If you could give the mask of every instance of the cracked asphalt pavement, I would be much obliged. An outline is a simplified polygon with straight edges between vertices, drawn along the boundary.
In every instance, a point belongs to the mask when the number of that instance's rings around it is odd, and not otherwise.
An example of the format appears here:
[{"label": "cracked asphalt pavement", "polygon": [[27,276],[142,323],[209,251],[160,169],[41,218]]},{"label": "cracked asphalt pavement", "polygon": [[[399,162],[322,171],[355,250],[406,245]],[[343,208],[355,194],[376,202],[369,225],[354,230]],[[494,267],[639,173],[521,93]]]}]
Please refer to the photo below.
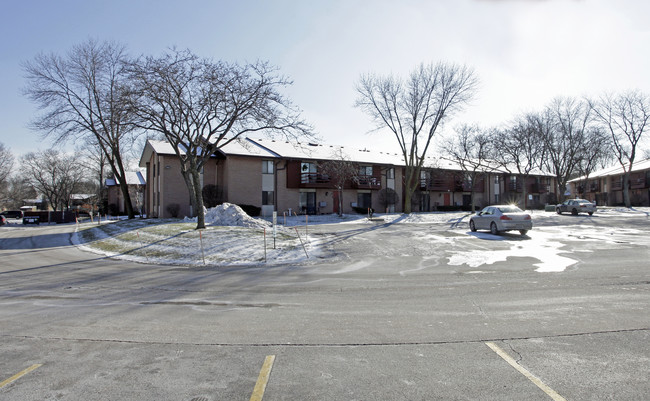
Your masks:
[{"label": "cracked asphalt pavement", "polygon": [[[140,264],[111,259],[78,250],[69,242],[74,226],[39,226],[0,231],[0,382],[0,400],[249,400],[266,356],[276,355],[263,396],[263,400],[553,400],[544,386],[568,400],[641,400],[650,396],[650,284],[648,220],[620,217],[603,220],[557,216],[536,227],[525,237],[507,233],[504,240],[471,234],[463,224],[370,224],[310,226],[311,235],[329,238],[327,258],[309,264],[266,267],[196,268]],[[464,252],[515,252],[538,235],[557,236],[557,253],[574,261],[562,271],[538,273],[539,256],[517,253],[504,259],[450,264],[452,255]],[[524,376],[485,344],[494,343],[540,383]],[[30,365],[36,368],[7,382]],[[602,240],[604,229],[611,231],[611,240]]]}]

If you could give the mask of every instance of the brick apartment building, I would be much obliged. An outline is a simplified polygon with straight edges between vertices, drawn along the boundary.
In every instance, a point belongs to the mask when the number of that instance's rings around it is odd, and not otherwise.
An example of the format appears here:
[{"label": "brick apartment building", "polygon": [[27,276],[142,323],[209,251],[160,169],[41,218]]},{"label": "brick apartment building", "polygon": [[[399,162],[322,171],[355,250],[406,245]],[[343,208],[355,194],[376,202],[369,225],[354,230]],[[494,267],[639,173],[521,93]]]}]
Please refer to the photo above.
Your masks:
[{"label": "brick apartment building", "polygon": [[[359,168],[355,180],[347,181],[342,191],[342,212],[348,213],[369,208],[382,212],[402,212],[404,195],[404,162],[399,154],[318,144],[303,144],[245,138],[231,143],[221,148],[205,166],[201,173],[202,187],[211,186],[218,195],[219,202],[253,205],[262,208],[262,215],[269,216],[273,211],[303,214],[328,214],[338,212],[339,194],[333,178],[323,172],[323,162],[336,159],[342,153]],[[442,159],[432,159],[426,163],[421,175],[420,186],[412,198],[412,211],[431,211],[448,206],[468,206],[471,202],[471,188],[474,187],[475,206],[480,207],[489,204],[511,202],[524,203],[522,197],[525,188],[527,196],[526,208],[541,207],[547,202],[555,203],[554,178],[541,172],[529,176],[525,184],[519,176],[494,168],[486,168],[474,182],[453,162]],[[146,169],[145,178],[147,184],[144,200],[145,213],[151,217],[172,217],[175,208],[179,217],[193,215],[188,192],[180,171],[180,163],[171,145],[167,142],[150,140],[146,144],[140,160],[140,167]]]},{"label": "brick apartment building", "polygon": [[[615,206],[624,204],[623,194],[624,174],[623,168],[619,166],[616,166],[594,172],[587,177],[580,177],[569,181],[569,187],[572,197],[581,197],[601,205]],[[630,173],[629,182],[630,199],[632,206],[650,206],[650,158],[633,164],[633,168]]]}]

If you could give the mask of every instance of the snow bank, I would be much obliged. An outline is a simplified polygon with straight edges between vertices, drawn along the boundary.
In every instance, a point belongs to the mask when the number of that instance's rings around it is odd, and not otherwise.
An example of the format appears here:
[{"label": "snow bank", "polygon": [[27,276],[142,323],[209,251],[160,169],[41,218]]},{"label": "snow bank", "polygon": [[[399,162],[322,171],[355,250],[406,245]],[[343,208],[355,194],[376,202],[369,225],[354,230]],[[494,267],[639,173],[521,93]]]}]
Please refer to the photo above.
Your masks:
[{"label": "snow bank", "polygon": [[[269,222],[251,217],[237,205],[229,203],[223,203],[221,205],[205,210],[205,221],[206,225],[223,226],[237,226],[255,228],[262,228],[272,226]],[[184,220],[187,222],[195,222],[197,221],[196,217],[191,219],[186,217]]]}]

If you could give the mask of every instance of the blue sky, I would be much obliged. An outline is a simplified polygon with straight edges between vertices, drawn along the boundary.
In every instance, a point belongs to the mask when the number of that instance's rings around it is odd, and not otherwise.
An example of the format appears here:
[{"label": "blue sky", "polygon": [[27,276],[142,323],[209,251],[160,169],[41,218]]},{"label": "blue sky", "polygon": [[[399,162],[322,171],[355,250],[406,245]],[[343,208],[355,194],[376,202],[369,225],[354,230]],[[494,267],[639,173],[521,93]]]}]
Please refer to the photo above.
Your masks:
[{"label": "blue sky", "polygon": [[64,53],[85,39],[114,40],[125,44],[132,54],[160,54],[168,47],[188,48],[201,56],[232,61],[269,60],[295,82],[286,92],[326,143],[358,147],[394,148],[394,139],[384,132],[367,133],[373,128],[368,117],[353,106],[356,97],[355,83],[363,72],[404,75],[420,63],[444,61],[465,64],[474,68],[482,83],[477,98],[444,127],[448,134],[458,122],[466,122],[489,126],[506,123],[519,113],[541,108],[556,96],[597,95],[604,92],[634,89],[650,92],[650,24],[645,20],[650,13],[650,2],[627,0],[421,0],[342,0],[320,1],[316,0],[148,1],[3,1],[3,23],[0,28],[0,140],[17,154],[48,147],[52,144],[25,127],[37,109],[20,93],[24,83],[20,62],[32,59],[39,52]]}]

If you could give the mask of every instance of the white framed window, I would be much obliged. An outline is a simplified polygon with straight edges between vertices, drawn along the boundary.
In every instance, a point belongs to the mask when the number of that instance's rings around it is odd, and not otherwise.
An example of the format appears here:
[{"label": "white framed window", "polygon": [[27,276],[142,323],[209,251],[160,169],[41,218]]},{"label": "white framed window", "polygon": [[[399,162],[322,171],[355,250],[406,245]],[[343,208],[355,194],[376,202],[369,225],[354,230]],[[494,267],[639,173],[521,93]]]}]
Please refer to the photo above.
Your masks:
[{"label": "white framed window", "polygon": [[273,174],[274,172],[274,165],[273,161],[269,160],[263,160],[262,163],[262,173],[265,174]]}]

